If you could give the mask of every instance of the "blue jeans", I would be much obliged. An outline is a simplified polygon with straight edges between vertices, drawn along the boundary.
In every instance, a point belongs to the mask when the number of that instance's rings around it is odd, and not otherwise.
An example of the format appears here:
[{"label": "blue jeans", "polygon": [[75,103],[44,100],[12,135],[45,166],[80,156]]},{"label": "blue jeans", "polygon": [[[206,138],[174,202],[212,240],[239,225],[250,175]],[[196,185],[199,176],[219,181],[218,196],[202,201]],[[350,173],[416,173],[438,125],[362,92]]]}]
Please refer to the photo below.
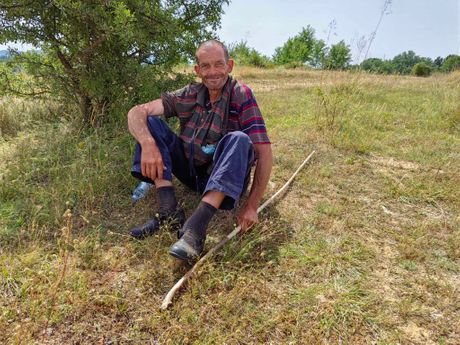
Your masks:
[{"label": "blue jeans", "polygon": [[[195,166],[195,176],[191,176],[190,172],[189,161],[185,156],[183,142],[168,126],[160,117],[149,116],[147,122],[149,131],[155,140],[162,156],[163,162],[166,168],[163,173],[163,178],[170,181],[173,175],[184,184],[204,195],[207,191],[218,191],[224,193],[225,197],[219,209],[228,210],[233,209],[241,196],[247,188],[250,177],[250,171],[255,159],[254,148],[249,136],[240,131],[228,132],[219,142],[214,153],[212,162],[203,166]],[[131,174],[142,181],[153,183],[151,179],[141,174],[141,145],[137,143],[135,149]]]}]

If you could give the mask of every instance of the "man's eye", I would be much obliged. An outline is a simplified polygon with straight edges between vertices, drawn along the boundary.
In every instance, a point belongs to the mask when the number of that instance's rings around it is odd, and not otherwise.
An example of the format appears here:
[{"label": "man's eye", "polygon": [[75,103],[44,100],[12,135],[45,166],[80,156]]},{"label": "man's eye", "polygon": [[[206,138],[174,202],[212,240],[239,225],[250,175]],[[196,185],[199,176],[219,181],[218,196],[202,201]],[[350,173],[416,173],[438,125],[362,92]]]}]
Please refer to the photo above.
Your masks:
[{"label": "man's eye", "polygon": [[221,68],[224,67],[224,63],[217,63],[216,66],[217,68]]}]

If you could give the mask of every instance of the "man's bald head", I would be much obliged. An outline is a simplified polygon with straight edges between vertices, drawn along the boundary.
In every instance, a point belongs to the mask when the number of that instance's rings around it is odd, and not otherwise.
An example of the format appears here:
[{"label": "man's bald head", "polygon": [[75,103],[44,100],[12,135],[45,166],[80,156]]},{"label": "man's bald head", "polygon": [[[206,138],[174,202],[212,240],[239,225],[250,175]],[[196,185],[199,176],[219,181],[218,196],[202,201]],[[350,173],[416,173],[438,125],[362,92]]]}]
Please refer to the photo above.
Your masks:
[{"label": "man's bald head", "polygon": [[207,49],[215,47],[220,47],[223,51],[226,63],[228,62],[230,58],[228,50],[226,46],[221,42],[217,40],[213,39],[202,42],[199,46],[196,51],[195,55],[196,63],[199,64],[199,60],[198,55],[200,50],[203,49]]}]

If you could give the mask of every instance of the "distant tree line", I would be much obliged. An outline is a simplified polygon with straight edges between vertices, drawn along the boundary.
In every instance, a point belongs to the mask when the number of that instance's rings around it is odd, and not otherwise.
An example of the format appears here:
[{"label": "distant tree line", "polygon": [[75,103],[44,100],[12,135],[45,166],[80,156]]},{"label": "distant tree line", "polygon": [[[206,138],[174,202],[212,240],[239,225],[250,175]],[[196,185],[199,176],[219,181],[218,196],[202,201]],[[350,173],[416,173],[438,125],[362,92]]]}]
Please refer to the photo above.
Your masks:
[{"label": "distant tree line", "polygon": [[446,58],[438,57],[434,60],[430,58],[418,56],[414,51],[410,50],[397,55],[393,59],[387,60],[376,58],[370,58],[363,61],[359,66],[364,70],[372,73],[385,74],[399,74],[403,75],[412,74],[420,76],[426,76],[436,71],[441,72],[450,72],[457,69],[460,69],[460,55],[448,55]]},{"label": "distant tree line", "polygon": [[261,54],[256,50],[248,46],[247,42],[243,41],[238,43],[230,44],[229,50],[232,57],[241,65],[249,65],[258,67],[283,66],[291,68],[306,66],[318,69],[340,70],[353,69],[359,69],[378,74],[391,74],[427,76],[434,72],[449,72],[460,68],[460,55],[451,55],[434,59],[419,56],[414,52],[410,50],[397,55],[393,59],[387,60],[376,58],[369,58],[358,64],[353,66],[350,47],[343,40],[335,44],[328,46],[324,40],[315,38],[315,31],[311,26],[307,26],[298,34],[290,38],[280,47],[276,48],[275,53],[271,58]]}]

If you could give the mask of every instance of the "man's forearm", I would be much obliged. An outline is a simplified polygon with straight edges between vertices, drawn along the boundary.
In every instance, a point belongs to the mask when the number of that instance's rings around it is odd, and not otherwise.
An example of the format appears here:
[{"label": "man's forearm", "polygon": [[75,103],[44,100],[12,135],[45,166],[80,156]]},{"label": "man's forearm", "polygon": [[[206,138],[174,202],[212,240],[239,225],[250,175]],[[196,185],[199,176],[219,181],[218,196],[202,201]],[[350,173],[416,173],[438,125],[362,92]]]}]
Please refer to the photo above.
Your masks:
[{"label": "man's forearm", "polygon": [[146,144],[155,143],[153,138],[150,133],[148,129],[147,122],[147,117],[150,115],[163,115],[164,109],[162,103],[160,99],[144,104],[133,107],[128,113],[128,127],[130,132],[137,141],[143,146]]},{"label": "man's forearm", "polygon": [[258,207],[266,189],[270,176],[272,168],[273,163],[273,159],[272,152],[270,144],[259,145],[257,150],[259,155],[254,175],[254,179],[252,185],[249,196],[246,203],[252,207],[257,208]]}]

